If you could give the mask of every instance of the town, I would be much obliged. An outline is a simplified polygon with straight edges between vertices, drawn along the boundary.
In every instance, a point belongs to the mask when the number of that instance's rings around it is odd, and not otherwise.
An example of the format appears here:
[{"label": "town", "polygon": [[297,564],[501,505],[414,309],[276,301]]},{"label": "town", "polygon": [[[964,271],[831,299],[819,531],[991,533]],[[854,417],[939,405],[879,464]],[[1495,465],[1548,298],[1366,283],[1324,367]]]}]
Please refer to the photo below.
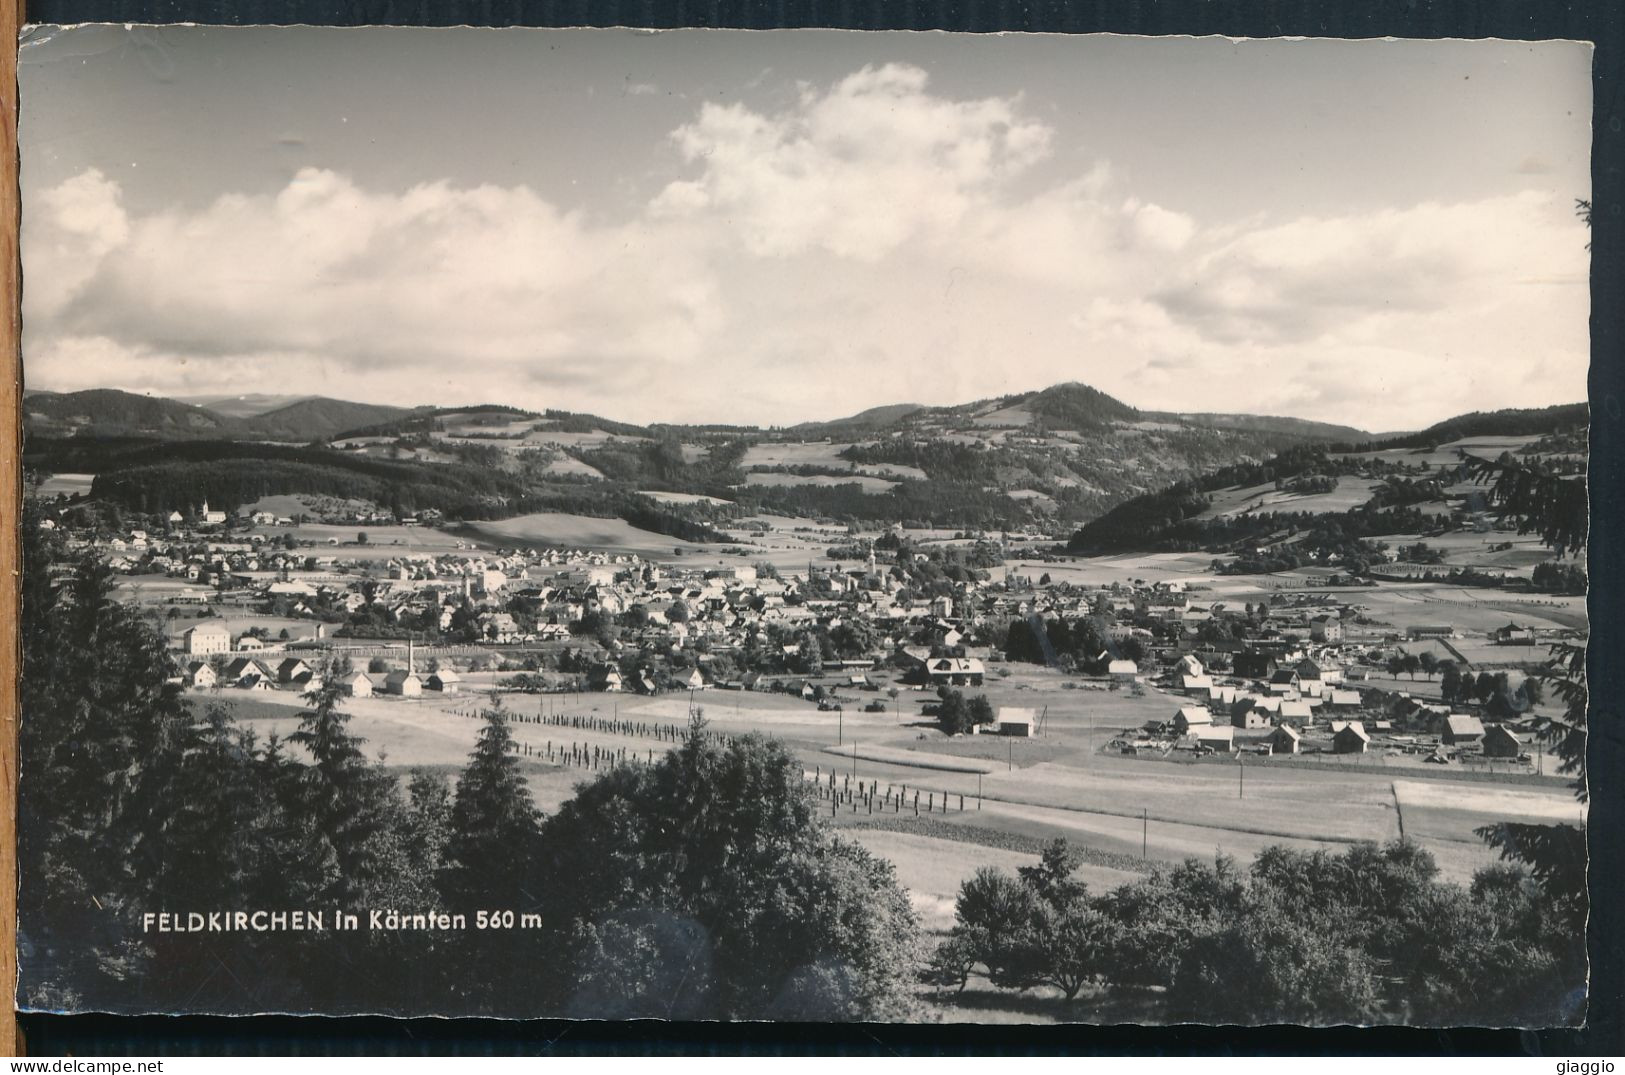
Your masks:
[{"label": "town", "polygon": [[[1020,863],[1057,834],[1094,851],[1088,871],[1102,884],[1204,847],[1246,856],[1271,843],[1331,847],[1406,834],[1434,852],[1446,876],[1465,879],[1495,856],[1472,831],[1492,819],[1570,819],[1580,810],[1531,728],[1561,707],[1532,676],[1552,643],[1584,638],[1581,599],[1411,581],[1346,579],[1324,569],[1263,575],[1218,575],[1202,554],[1061,558],[1037,535],[848,528],[804,519],[764,518],[731,534],[733,545],[634,550],[470,541],[432,517],[399,519],[371,507],[322,518],[252,508],[227,514],[199,502],[149,517],[126,514],[116,534],[64,496],[40,524],[105,555],[123,595],[169,638],[178,680],[202,701],[224,701],[245,725],[286,736],[322,674],[341,674],[353,727],[391,767],[454,765],[469,751],[482,708],[506,706],[540,806],[568,799],[584,758],[654,757],[697,710],[718,730],[768,732],[793,746],[839,824],[898,866],[928,924],[946,926],[956,886],[979,865]],[[1534,550],[1535,538],[1473,531],[1459,542]],[[855,780],[879,798],[842,796]],[[919,810],[945,817],[951,829],[916,817]]]}]

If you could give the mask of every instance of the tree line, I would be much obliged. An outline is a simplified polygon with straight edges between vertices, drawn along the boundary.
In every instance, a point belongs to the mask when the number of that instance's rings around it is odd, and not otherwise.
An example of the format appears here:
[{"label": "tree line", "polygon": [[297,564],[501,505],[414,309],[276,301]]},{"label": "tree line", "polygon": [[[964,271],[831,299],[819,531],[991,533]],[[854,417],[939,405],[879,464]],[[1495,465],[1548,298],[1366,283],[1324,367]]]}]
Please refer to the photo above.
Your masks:
[{"label": "tree line", "polygon": [[932,955],[926,977],[939,988],[963,991],[976,974],[998,990],[1053,988],[1067,1000],[1143,994],[1168,1021],[1219,1023],[1371,1023],[1517,1025],[1574,1024],[1582,1015],[1585,990],[1584,901],[1518,865],[1502,863],[1479,870],[1468,887],[1441,881],[1433,857],[1404,838],[1384,845],[1360,843],[1338,852],[1266,847],[1245,870],[1227,855],[1154,868],[1148,876],[1096,896],[1076,875],[1080,857],[1060,839],[1046,847],[1038,864],[1009,872],[985,866],[961,885],[954,926]]}]

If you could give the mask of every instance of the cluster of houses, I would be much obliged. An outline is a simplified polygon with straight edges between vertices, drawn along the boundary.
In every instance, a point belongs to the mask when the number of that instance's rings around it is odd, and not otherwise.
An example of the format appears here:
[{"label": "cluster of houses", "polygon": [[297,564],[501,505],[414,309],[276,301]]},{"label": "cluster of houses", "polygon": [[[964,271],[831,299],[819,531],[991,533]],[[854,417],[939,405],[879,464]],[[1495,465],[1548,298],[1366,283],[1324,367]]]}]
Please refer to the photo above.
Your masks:
[{"label": "cluster of houses", "polygon": [[[1365,698],[1361,690],[1344,686],[1342,671],[1334,661],[1305,656],[1287,665],[1267,654],[1243,652],[1233,655],[1234,674],[1217,683],[1194,655],[1181,656],[1166,679],[1169,689],[1190,696],[1167,721],[1149,721],[1145,733],[1171,735],[1177,743],[1203,753],[1232,753],[1248,742],[1265,754],[1299,754],[1311,729],[1328,739],[1330,753],[1363,755],[1372,747],[1375,736],[1392,736],[1390,719],[1362,717]],[[1438,747],[1427,760],[1446,761],[1451,751],[1476,753],[1486,758],[1517,759],[1527,747],[1514,729],[1503,722],[1486,725],[1478,716],[1451,713],[1449,706],[1416,703],[1416,707],[1439,719]],[[1399,736],[1393,743],[1413,744],[1415,736]]]},{"label": "cluster of houses", "polygon": [[[911,585],[912,562],[937,554],[916,549],[785,574],[752,566],[670,566],[629,555],[578,549],[420,552],[299,544],[286,534],[208,532],[219,512],[203,511],[201,531],[172,515],[166,536],[139,530],[100,541],[116,570],[181,579],[166,601],[240,610],[235,622],[263,614],[311,624],[274,643],[259,632],[231,632],[219,618],[198,621],[175,640],[188,685],[201,688],[309,690],[315,683],[318,652],[342,633],[354,640],[416,638],[443,644],[529,648],[595,635],[589,624],[614,624],[589,682],[595,690],[651,693],[663,688],[787,689],[820,700],[829,685],[863,688],[875,666],[885,664],[922,687],[981,688],[1002,642],[986,625],[1091,621],[1102,644],[1100,678],[1119,686],[1154,682],[1185,697],[1163,730],[1198,749],[1229,752],[1249,743],[1296,754],[1308,736],[1340,753],[1363,753],[1390,732],[1387,721],[1366,712],[1356,683],[1369,663],[1357,639],[1381,637],[1352,625],[1359,609],[1330,594],[1294,593],[1242,608],[1215,603],[1196,585],[1176,580],[1125,579],[1107,586],[1051,585],[1008,569],[987,576],[963,573],[927,588]],[[405,669],[353,673],[343,687],[349,694],[407,697],[460,690],[458,673],[448,668],[420,674],[410,651]],[[1488,756],[1517,756],[1523,747],[1513,732],[1443,709],[1441,745],[1478,750]],[[631,651],[680,658],[661,682],[619,657]],[[1501,646],[1535,645],[1536,630],[1512,622],[1487,634]],[[1030,735],[1035,722],[1007,708],[989,731]],[[1449,624],[1410,627],[1411,640],[1446,643],[1461,633]],[[831,640],[847,627],[839,661],[807,650],[809,632]],[[734,655],[725,674],[712,674],[718,655]],[[253,521],[272,527],[292,521],[267,514]]]},{"label": "cluster of houses", "polygon": [[[227,688],[250,691],[292,690],[302,693],[318,690],[324,686],[320,664],[294,655],[275,660],[240,655],[227,660],[217,656],[211,660],[188,660],[183,663],[182,678],[185,685],[199,690]],[[427,691],[443,695],[458,694],[463,680],[455,670],[438,668],[423,675],[417,673],[414,648],[409,643],[406,668],[380,673],[353,671],[345,675],[340,687],[347,696],[362,698],[377,694],[416,698]]]}]

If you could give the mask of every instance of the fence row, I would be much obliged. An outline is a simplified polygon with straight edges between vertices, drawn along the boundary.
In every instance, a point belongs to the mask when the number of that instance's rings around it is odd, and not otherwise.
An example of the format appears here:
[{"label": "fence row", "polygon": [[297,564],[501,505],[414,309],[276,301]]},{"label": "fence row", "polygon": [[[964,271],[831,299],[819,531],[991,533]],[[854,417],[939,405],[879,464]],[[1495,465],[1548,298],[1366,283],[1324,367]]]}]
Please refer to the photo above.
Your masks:
[{"label": "fence row", "polygon": [[[833,769],[826,778],[819,767],[811,774],[804,774],[804,779],[811,783],[819,800],[830,802],[832,817],[845,805],[853,812],[901,814],[905,810],[912,810],[914,815],[939,813],[946,814],[953,810],[961,812],[966,809],[964,795],[935,789],[923,789],[915,786],[888,784],[882,792],[877,780],[854,781],[850,774],[841,774],[839,781]],[[980,810],[980,801],[973,797],[974,809]]]}]

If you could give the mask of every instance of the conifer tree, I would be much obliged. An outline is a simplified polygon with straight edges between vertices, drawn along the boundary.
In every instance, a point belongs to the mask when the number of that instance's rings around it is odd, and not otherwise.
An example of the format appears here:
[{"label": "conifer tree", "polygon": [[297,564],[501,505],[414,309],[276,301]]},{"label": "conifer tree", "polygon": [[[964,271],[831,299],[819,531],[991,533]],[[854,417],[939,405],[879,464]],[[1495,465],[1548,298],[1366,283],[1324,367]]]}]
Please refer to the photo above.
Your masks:
[{"label": "conifer tree", "polygon": [[484,710],[484,724],[468,764],[460,777],[450,815],[450,828],[445,847],[440,890],[449,906],[464,910],[476,904],[482,907],[509,907],[524,895],[526,874],[533,868],[540,820],[518,762],[508,721],[499,705]]},{"label": "conifer tree", "polygon": [[326,667],[319,687],[305,695],[311,707],[302,712],[300,726],[287,740],[308,750],[312,762],[300,775],[305,809],[309,811],[319,837],[332,851],[337,871],[327,899],[357,905],[397,879],[394,860],[402,832],[398,788],[395,779],[365,757],[360,749],[365,740],[348,732],[349,717],[340,707],[342,688],[339,676]]}]

